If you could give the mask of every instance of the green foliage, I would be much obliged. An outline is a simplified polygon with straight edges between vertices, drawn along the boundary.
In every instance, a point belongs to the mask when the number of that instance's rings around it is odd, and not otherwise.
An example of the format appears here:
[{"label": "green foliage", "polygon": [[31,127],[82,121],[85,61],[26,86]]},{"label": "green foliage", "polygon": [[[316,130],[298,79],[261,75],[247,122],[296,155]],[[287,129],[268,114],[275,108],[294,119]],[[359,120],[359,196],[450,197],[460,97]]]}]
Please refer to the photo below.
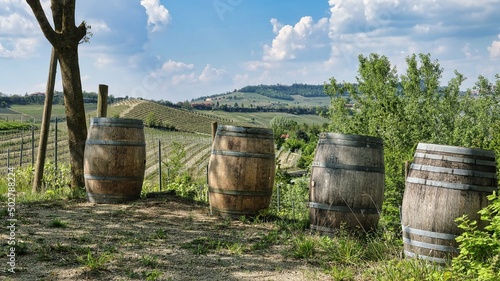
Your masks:
[{"label": "green foliage", "polygon": [[[289,178],[285,176],[276,177],[276,185],[274,189],[273,188],[272,202],[276,202],[276,205],[272,206],[272,213],[282,218],[296,220],[306,223],[309,218],[308,208],[306,203],[308,200],[308,178],[296,178],[293,183],[289,183]],[[279,199],[279,212],[277,205]]]},{"label": "green foliage", "polygon": [[49,225],[50,227],[55,228],[65,228],[67,227],[67,223],[56,218],[57,219],[53,219]]},{"label": "green foliage", "polygon": [[468,280],[500,280],[500,196],[495,193],[487,198],[491,201],[491,204],[479,212],[481,219],[489,224],[482,229],[479,229],[476,221],[472,221],[466,216],[461,217],[456,220],[460,228],[464,231],[456,240],[459,244],[460,255],[452,260],[453,270],[461,277]]},{"label": "green foliage", "polygon": [[156,118],[157,120],[155,112],[149,112],[145,120],[146,126],[150,127],[154,127],[157,125]]},{"label": "green foliage", "polygon": [[275,131],[275,135],[278,132],[290,130],[294,128],[297,126],[297,122],[289,118],[287,118],[283,116],[277,116],[273,118],[272,118],[269,125]]},{"label": "green foliage", "polygon": [[440,79],[443,71],[437,61],[432,61],[429,54],[410,55],[406,60],[408,66],[405,74],[398,77],[395,68],[390,63],[387,57],[373,54],[367,57],[359,56],[357,84],[346,83],[341,85],[332,77],[324,90],[332,97],[330,111],[330,131],[348,134],[355,134],[379,137],[384,140],[385,184],[385,198],[382,213],[394,228],[399,227],[399,214],[398,207],[401,203],[404,189],[404,162],[412,159],[415,147],[420,142],[472,147],[500,150],[500,141],[499,130],[494,130],[500,127],[500,80],[497,75],[497,87],[493,87],[484,77],[480,77],[473,90],[479,93],[477,97],[470,91],[463,97],[460,92],[460,87],[465,78],[457,71],[446,87],[440,87]]},{"label": "green foliage", "polygon": [[241,92],[254,92],[266,96],[273,98],[288,100],[293,100],[292,95],[300,95],[306,97],[317,97],[325,95],[321,86],[321,85],[294,84],[289,86],[277,84],[278,85],[265,85],[251,86],[247,86],[239,90]]},{"label": "green foliage", "polygon": [[184,168],[182,160],[186,155],[185,144],[177,142],[173,142],[171,152],[169,156],[165,162],[163,162],[167,169],[167,180],[169,183],[174,181],[178,178],[182,177],[179,172]]},{"label": "green foliage", "polygon": [[296,258],[300,258],[308,260],[309,259],[313,258],[314,255],[316,251],[316,244],[313,237],[304,235],[300,235],[294,239],[292,245],[292,255]]},{"label": "green foliage", "polygon": [[25,129],[30,129],[32,125],[31,123],[25,123],[14,121],[8,121],[0,120],[0,131],[7,130],[13,130],[18,129],[16,130]]},{"label": "green foliage", "polygon": [[[32,193],[32,180],[34,175],[34,171],[31,166],[16,167],[14,170],[15,178],[15,189],[17,193],[17,199],[21,202],[25,202],[41,200],[52,200],[66,198],[79,198],[84,197],[83,190],[74,190],[70,188],[70,170],[69,165],[59,165],[57,170],[52,162],[48,161],[45,165],[44,170],[44,174],[42,180],[42,192],[38,193]],[[0,178],[0,194],[6,194],[8,189],[7,177]]]},{"label": "green foliage", "polygon": [[111,253],[107,252],[102,252],[104,253],[94,255],[89,249],[86,256],[78,258],[78,261],[86,266],[89,270],[93,271],[97,271],[104,270],[107,268],[107,263],[111,260],[113,256]]}]

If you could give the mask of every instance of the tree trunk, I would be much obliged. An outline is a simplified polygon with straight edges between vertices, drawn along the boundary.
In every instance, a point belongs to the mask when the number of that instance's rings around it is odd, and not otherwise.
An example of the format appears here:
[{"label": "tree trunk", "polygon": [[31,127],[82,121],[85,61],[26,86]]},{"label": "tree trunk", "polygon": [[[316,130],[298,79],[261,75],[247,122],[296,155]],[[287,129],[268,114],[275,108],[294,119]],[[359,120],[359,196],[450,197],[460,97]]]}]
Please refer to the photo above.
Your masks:
[{"label": "tree trunk", "polygon": [[80,75],[80,71],[78,57],[78,43],[72,47],[68,46],[64,48],[64,53],[58,51],[62,78],[65,106],[67,128],[68,128],[71,171],[71,188],[77,188],[84,187],[83,163],[85,143],[87,135],[87,130],[82,91]]},{"label": "tree trunk", "polygon": [[37,20],[44,35],[47,39],[57,51],[61,71],[65,104],[66,118],[68,130],[71,172],[71,188],[78,188],[84,187],[83,163],[85,143],[87,135],[86,121],[83,100],[78,57],[78,47],[80,40],[84,39],[87,33],[87,27],[84,21],[79,26],[75,26],[75,10],[76,0],[51,0],[51,6],[55,29],[53,29],[48,21],[41,4],[39,0],[26,0],[33,12]]}]

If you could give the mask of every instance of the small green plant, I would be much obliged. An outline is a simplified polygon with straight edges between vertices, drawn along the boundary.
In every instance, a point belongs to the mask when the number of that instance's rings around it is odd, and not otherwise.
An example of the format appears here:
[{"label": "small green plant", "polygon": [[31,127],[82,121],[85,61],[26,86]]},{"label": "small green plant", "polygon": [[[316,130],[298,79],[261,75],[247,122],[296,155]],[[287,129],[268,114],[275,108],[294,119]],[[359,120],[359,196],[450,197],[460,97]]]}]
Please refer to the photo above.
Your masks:
[{"label": "small green plant", "polygon": [[57,218],[53,219],[50,223],[49,226],[53,228],[65,228],[67,227],[67,223]]},{"label": "small green plant", "polygon": [[142,265],[148,267],[157,267],[158,265],[158,258],[154,256],[149,255],[145,255],[140,258],[140,260]]},{"label": "small green plant", "polygon": [[456,220],[459,227],[464,230],[463,234],[455,239],[459,244],[460,255],[452,260],[452,268],[457,274],[465,279],[476,280],[500,280],[500,196],[495,193],[487,197],[491,202],[491,204],[479,211],[482,220],[489,224],[482,229],[479,229],[476,221],[472,221],[466,216],[461,217]]},{"label": "small green plant", "polygon": [[156,269],[153,270],[148,272],[144,272],[144,277],[146,277],[146,279],[144,280],[151,281],[159,280],[159,279],[163,274],[164,273]]},{"label": "small green plant", "polygon": [[227,247],[228,249],[232,254],[239,255],[243,254],[246,248],[242,243],[234,242],[236,243],[228,243]]},{"label": "small green plant", "polygon": [[89,249],[86,256],[78,258],[78,261],[84,264],[89,270],[94,271],[98,271],[106,269],[106,265],[112,258],[113,257],[111,253],[105,251],[99,255],[97,253],[95,257],[90,250],[91,249]]},{"label": "small green plant", "polygon": [[293,240],[293,244],[292,253],[295,258],[298,258],[309,259],[313,258],[316,251],[316,242],[315,242],[313,237],[304,235],[300,235]]},{"label": "small green plant", "polygon": [[335,279],[333,280],[344,281],[348,281],[355,280],[354,277],[355,274],[351,268],[347,267],[342,267],[344,266],[339,267],[335,266],[332,266],[332,267],[328,273]]},{"label": "small green plant", "polygon": [[155,232],[150,236],[154,239],[165,239],[167,238],[167,234],[165,230],[160,228],[160,229],[155,230]]}]

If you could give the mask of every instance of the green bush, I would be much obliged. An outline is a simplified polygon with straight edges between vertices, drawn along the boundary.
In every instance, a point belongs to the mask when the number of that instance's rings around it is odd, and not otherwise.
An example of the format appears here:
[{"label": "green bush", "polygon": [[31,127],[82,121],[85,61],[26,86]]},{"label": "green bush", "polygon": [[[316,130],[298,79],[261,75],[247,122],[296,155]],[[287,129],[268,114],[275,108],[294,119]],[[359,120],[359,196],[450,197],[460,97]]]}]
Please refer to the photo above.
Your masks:
[{"label": "green bush", "polygon": [[459,244],[460,254],[452,260],[453,270],[461,277],[467,280],[478,280],[489,281],[500,280],[500,196],[495,193],[487,198],[492,201],[489,206],[479,211],[482,220],[489,224],[483,229],[478,229],[477,222],[469,220],[466,215],[455,220],[464,231],[456,240]]}]

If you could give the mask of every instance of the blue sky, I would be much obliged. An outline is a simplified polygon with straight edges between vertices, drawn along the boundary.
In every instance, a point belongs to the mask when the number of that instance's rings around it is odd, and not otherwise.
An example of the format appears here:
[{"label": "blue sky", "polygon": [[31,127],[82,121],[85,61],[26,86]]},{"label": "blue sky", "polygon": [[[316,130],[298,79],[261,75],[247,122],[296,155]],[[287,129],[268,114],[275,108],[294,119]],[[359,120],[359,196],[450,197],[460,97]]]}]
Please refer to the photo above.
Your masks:
[{"label": "blue sky", "polygon": [[[456,69],[467,77],[464,88],[473,86],[479,74],[493,80],[500,68],[500,0],[414,0],[218,0],[78,0],[76,13],[78,22],[85,20],[91,25],[93,36],[88,44],[80,45],[80,62],[83,88],[87,91],[97,91],[99,83],[108,84],[110,93],[116,96],[128,96],[175,101],[189,100],[200,96],[218,94],[248,85],[305,83],[322,84],[333,76],[339,81],[354,82],[358,65],[356,57],[360,54],[379,53],[388,57],[401,75],[405,70],[405,58],[413,53],[431,53],[433,59],[438,59],[445,71],[441,82],[446,85]],[[7,94],[21,94],[45,91],[50,51],[50,45],[43,36],[25,0],[0,0],[0,92]],[[43,7],[49,12],[50,0],[42,0]],[[61,90],[61,83],[58,77],[56,89]]]}]

